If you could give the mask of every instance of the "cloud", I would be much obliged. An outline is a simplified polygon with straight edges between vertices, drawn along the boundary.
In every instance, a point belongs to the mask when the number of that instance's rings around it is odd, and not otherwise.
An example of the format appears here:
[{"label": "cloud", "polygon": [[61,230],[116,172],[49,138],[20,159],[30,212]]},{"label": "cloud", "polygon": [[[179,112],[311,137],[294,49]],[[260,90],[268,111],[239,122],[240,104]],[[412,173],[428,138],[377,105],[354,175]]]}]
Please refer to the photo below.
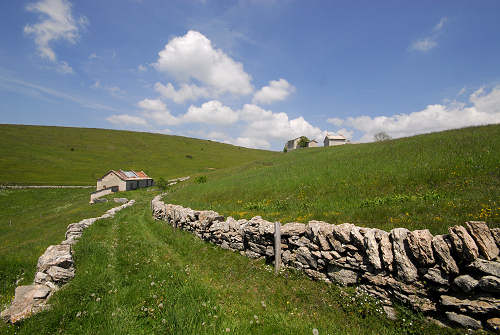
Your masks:
[{"label": "cloud", "polygon": [[99,58],[96,53],[93,53],[89,55],[88,58],[89,60],[90,58],[90,60]]},{"label": "cloud", "polygon": [[328,117],[327,122],[340,127],[344,122],[345,121],[339,118],[329,118]]},{"label": "cloud", "polygon": [[147,67],[142,64],[139,64],[137,68],[138,71],[141,72],[145,72],[147,71]]},{"label": "cloud", "polygon": [[194,122],[208,124],[224,125],[228,125],[234,123],[238,120],[238,114],[229,107],[223,105],[220,101],[212,100],[201,105],[200,107],[190,106],[187,113],[182,116],[182,121],[190,123]]},{"label": "cloud", "polygon": [[102,85],[100,81],[101,80],[96,80],[92,86],[91,84],[91,88],[96,89],[101,89],[116,97],[123,96],[126,92],[117,86],[112,86]]},{"label": "cloud", "polygon": [[210,95],[207,88],[200,87],[196,85],[191,85],[183,83],[177,91],[171,83],[168,83],[166,86],[158,82],[157,82],[154,87],[156,91],[162,95],[162,97],[172,100],[176,103],[180,104],[188,100],[196,100],[203,97],[205,98]]},{"label": "cloud", "polygon": [[444,18],[441,18],[439,22],[434,26],[433,31],[438,32],[443,28],[445,24],[448,20],[448,18],[446,17],[442,17]]},{"label": "cloud", "polygon": [[[33,37],[34,41],[37,46],[40,56],[53,62],[57,62],[57,57],[51,46],[52,42],[60,40],[75,44],[79,36],[80,30],[88,25],[88,20],[82,16],[76,21],[71,12],[71,3],[66,0],[43,0],[26,5],[26,10],[40,14],[39,18],[39,22],[31,25],[29,24],[24,27],[24,33],[29,36]],[[69,65],[65,62],[61,62],[56,69],[62,73],[72,73],[73,71]]]},{"label": "cloud", "polygon": [[306,136],[311,139],[321,139],[326,135],[326,131],[324,131],[319,128],[313,126],[302,117],[302,116],[291,120],[286,113],[274,113],[271,111],[267,111],[253,104],[245,104],[239,112],[241,119],[248,122],[243,132],[242,137],[250,138],[255,140],[262,139],[267,141],[274,140],[280,140],[284,141],[301,136]]},{"label": "cloud", "polygon": [[383,131],[395,138],[464,127],[500,123],[500,85],[487,92],[483,87],[470,94],[468,103],[454,101],[446,105],[440,104],[429,105],[423,110],[407,114],[401,114],[390,116],[381,116],[373,117],[367,116],[351,117],[342,121],[344,125],[362,132],[361,142],[373,141],[373,135],[378,132]]},{"label": "cloud", "polygon": [[69,66],[67,62],[63,61],[62,61],[57,64],[56,69],[59,73],[66,74],[73,74],[74,72],[71,66]]},{"label": "cloud", "polygon": [[422,38],[418,39],[410,44],[409,50],[417,51],[422,52],[426,52],[434,48],[438,45],[437,40],[443,28],[448,20],[447,17],[443,17],[433,28],[433,33],[429,36]]},{"label": "cloud", "polygon": [[437,46],[437,42],[432,38],[434,37],[425,37],[427,38],[420,39],[412,43],[410,49],[413,50],[425,52],[430,50]]},{"label": "cloud", "polygon": [[120,114],[118,115],[112,115],[106,118],[107,121],[116,125],[121,125],[140,126],[148,126],[148,124],[146,120],[140,117],[130,115],[126,114]]},{"label": "cloud", "polygon": [[159,58],[153,65],[156,70],[167,73],[173,76],[180,82],[187,83],[191,80],[196,80],[202,84],[207,86],[215,95],[226,93],[238,95],[246,95],[253,92],[253,88],[251,84],[251,76],[245,72],[241,63],[235,61],[219,49],[215,49],[209,39],[199,32],[190,30],[186,35],[174,38],[168,42],[163,50],[159,52]]},{"label": "cloud", "polygon": [[180,119],[172,115],[168,109],[165,103],[158,99],[144,99],[138,103],[138,107],[140,107],[143,111],[143,116],[147,118],[152,119],[155,123],[159,125],[177,125],[181,123]]},{"label": "cloud", "polygon": [[263,87],[257,92],[255,94],[252,101],[254,103],[268,104],[272,103],[276,101],[282,101],[286,99],[289,95],[295,91],[295,87],[285,80],[281,78],[277,81],[270,81],[268,86]]}]

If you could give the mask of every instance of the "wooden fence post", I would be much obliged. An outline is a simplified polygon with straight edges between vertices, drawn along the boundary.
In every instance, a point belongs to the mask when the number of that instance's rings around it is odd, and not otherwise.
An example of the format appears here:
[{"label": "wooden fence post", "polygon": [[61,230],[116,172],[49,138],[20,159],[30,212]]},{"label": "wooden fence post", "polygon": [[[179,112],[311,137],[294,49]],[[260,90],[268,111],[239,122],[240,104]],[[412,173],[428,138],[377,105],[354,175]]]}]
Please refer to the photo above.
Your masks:
[{"label": "wooden fence post", "polygon": [[280,222],[275,222],[274,242],[274,246],[275,266],[275,274],[278,274],[281,266],[281,234],[280,229],[281,225]]}]

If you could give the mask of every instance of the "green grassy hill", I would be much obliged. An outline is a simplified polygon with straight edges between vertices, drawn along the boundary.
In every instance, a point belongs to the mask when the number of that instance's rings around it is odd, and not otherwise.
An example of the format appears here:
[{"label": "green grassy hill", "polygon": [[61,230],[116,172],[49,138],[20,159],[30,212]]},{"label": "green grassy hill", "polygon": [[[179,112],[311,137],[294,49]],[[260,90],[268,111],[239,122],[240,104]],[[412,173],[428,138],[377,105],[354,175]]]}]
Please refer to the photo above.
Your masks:
[{"label": "green grassy hill", "polygon": [[98,129],[36,126],[14,125],[0,125],[0,137],[3,141],[0,145],[0,184],[81,185],[92,184],[110,169],[132,169],[143,170],[154,178],[171,178],[200,173],[229,166],[240,165],[247,162],[275,157],[278,153],[267,151],[250,149],[204,140],[158,134]]},{"label": "green grassy hill", "polygon": [[237,218],[249,218],[255,215],[260,215],[269,220],[306,222],[310,220],[322,220],[332,223],[351,222],[367,226],[375,226],[388,230],[394,227],[405,227],[412,229],[428,228],[434,233],[446,231],[447,225],[460,224],[468,220],[484,220],[498,226],[500,220],[500,124],[441,132],[376,143],[348,145],[336,147],[303,149],[284,154],[261,164],[235,168],[231,171],[215,172],[208,176],[208,182],[204,184],[191,183],[174,190],[166,197],[166,201],[197,209],[212,209]]}]

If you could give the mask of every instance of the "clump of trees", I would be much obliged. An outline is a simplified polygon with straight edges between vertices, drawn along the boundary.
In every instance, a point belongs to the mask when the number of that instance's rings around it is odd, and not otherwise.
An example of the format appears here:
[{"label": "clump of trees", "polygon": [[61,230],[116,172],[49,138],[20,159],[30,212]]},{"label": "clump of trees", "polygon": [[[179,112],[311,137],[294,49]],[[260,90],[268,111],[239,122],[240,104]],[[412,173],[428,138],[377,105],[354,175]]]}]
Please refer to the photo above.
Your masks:
[{"label": "clump of trees", "polygon": [[387,132],[382,131],[377,133],[374,136],[374,140],[378,142],[382,141],[386,141],[391,139],[393,138],[386,133]]},{"label": "clump of trees", "polygon": [[303,148],[307,147],[309,142],[311,141],[305,136],[301,136],[298,143],[298,147]]}]

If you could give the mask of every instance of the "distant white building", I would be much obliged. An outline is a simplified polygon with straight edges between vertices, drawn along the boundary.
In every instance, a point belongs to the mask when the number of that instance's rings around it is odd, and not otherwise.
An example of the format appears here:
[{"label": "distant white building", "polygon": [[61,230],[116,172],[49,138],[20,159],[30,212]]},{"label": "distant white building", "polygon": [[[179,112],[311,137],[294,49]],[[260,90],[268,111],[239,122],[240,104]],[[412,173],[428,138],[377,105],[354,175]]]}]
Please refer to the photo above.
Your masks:
[{"label": "distant white building", "polygon": [[327,134],[324,140],[324,147],[333,146],[343,145],[349,143],[349,141],[342,135],[335,135]]},{"label": "distant white building", "polygon": [[[300,141],[301,137],[300,137],[287,141],[286,147],[287,151],[291,151],[297,149]],[[315,140],[311,140],[308,142],[306,147],[318,147],[318,142]]]}]

